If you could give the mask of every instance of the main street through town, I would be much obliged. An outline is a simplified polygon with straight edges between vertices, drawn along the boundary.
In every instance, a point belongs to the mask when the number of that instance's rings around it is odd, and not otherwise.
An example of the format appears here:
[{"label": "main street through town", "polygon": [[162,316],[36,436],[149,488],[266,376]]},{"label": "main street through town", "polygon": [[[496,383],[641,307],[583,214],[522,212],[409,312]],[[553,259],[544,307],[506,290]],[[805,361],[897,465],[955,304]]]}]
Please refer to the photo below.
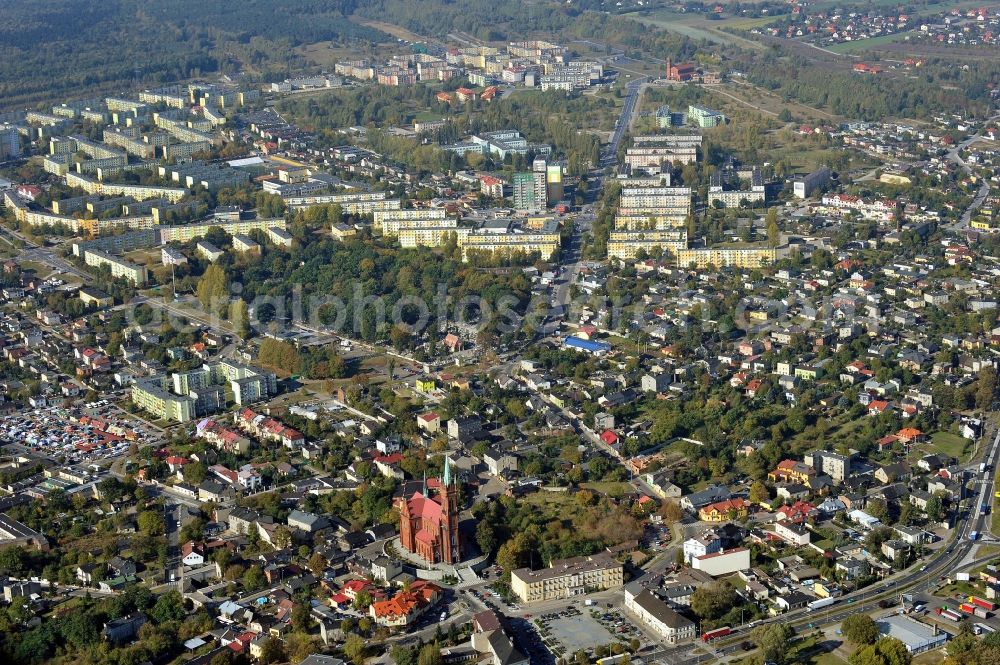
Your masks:
[{"label": "main street through town", "polygon": [[600,167],[606,167],[615,163],[618,149],[626,133],[631,126],[633,115],[637,109],[641,90],[648,77],[640,77],[631,81],[626,88],[626,96],[617,121],[609,144],[602,153]]}]

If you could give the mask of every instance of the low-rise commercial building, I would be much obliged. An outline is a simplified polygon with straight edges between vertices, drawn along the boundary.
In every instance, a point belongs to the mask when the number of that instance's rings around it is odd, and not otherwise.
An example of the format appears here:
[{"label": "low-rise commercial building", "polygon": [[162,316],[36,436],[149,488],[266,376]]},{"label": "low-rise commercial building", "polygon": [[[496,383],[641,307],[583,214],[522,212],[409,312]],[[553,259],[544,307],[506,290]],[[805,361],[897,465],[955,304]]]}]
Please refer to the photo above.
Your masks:
[{"label": "low-rise commercial building", "polygon": [[607,551],[598,554],[554,561],[548,569],[532,570],[525,568],[517,569],[511,573],[511,591],[524,602],[535,602],[554,599],[567,598],[593,591],[608,589],[623,585],[623,564]]},{"label": "low-rise commercial building", "polygon": [[733,549],[693,557],[691,563],[693,569],[705,572],[714,577],[731,574],[743,570],[750,569],[750,550],[746,548],[735,548]]},{"label": "low-rise commercial building", "polygon": [[684,640],[693,639],[696,633],[695,623],[691,621],[674,610],[666,603],[649,590],[641,587],[636,582],[625,587],[625,597],[624,608],[632,615],[664,641],[669,644],[676,644]]}]

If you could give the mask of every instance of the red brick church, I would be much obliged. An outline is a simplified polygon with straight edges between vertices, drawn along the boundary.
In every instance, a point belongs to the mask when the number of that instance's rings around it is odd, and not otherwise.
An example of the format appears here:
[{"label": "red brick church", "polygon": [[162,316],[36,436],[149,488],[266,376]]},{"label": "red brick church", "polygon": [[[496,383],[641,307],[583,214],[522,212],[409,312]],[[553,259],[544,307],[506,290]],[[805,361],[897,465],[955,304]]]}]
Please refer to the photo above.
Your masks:
[{"label": "red brick church", "polygon": [[446,457],[443,476],[432,496],[426,482],[422,491],[415,492],[410,498],[402,497],[396,501],[400,514],[400,537],[402,546],[410,552],[418,555],[429,563],[440,563],[455,564],[462,560],[463,554],[459,533],[458,485],[451,476],[450,465]]}]

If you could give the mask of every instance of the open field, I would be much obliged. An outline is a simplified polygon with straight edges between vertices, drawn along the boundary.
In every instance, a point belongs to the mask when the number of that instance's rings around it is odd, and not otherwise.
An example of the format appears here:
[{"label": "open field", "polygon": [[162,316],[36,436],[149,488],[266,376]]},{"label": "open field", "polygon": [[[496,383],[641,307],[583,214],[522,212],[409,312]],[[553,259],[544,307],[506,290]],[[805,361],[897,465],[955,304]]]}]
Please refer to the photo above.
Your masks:
[{"label": "open field", "polygon": [[402,27],[392,24],[379,21],[352,16],[351,20],[361,25],[375,29],[403,40],[412,42],[425,41],[425,38]]},{"label": "open field", "polygon": [[956,459],[961,463],[966,462],[975,449],[973,442],[951,432],[937,432],[931,435],[931,441],[912,445],[908,455],[909,463],[914,464],[922,457],[929,454],[938,454]]},{"label": "open field", "polygon": [[956,434],[945,432],[937,432],[932,435],[931,448],[940,453],[964,461],[967,454],[971,451],[973,442]]},{"label": "open field", "polygon": [[581,483],[580,487],[591,490],[598,493],[608,495],[614,497],[619,497],[624,495],[629,488],[628,483],[622,482],[588,482]]},{"label": "open field", "polygon": [[339,61],[379,57],[385,58],[401,49],[390,44],[380,44],[377,49],[364,44],[359,44],[348,47],[336,46],[333,42],[325,41],[296,47],[295,51],[300,55],[318,66],[332,70],[333,66]]},{"label": "open field", "polygon": [[749,84],[736,84],[727,86],[725,91],[768,113],[776,115],[786,108],[794,115],[801,117],[811,117],[840,123],[844,118],[823,110],[794,102],[786,101],[779,96],[763,89]]},{"label": "open field", "polygon": [[836,44],[825,47],[832,51],[838,53],[854,53],[866,50],[872,47],[887,44],[904,40],[905,33],[900,34],[892,34]]},{"label": "open field", "polygon": [[941,649],[937,649],[914,656],[912,661],[912,665],[937,665],[943,662],[945,658],[945,653]]},{"label": "open field", "polygon": [[[810,634],[794,642],[790,648],[785,661],[805,665],[845,665],[848,661],[835,652],[843,643],[839,641],[824,640],[822,635]],[[732,663],[740,663],[747,665],[760,662],[759,655],[748,655],[740,660],[731,660]]]},{"label": "open field", "polygon": [[950,46],[933,43],[925,40],[917,41],[896,41],[880,45],[869,50],[878,53],[887,59],[912,57],[919,58],[935,57],[942,58],[952,58],[960,60],[981,59],[987,59],[996,60],[1000,59],[1000,50],[987,47],[970,47]]},{"label": "open field", "polygon": [[[748,29],[765,23],[755,23],[761,20],[769,22],[773,19],[755,19],[739,18],[715,20],[709,20],[702,17],[676,13],[669,10],[661,10],[646,14],[640,13],[629,15],[635,20],[696,39],[703,40],[719,44],[732,44],[745,48],[749,48],[757,50],[764,48],[759,42],[736,35],[725,32],[721,28]],[[750,21],[754,22],[747,26]]]}]

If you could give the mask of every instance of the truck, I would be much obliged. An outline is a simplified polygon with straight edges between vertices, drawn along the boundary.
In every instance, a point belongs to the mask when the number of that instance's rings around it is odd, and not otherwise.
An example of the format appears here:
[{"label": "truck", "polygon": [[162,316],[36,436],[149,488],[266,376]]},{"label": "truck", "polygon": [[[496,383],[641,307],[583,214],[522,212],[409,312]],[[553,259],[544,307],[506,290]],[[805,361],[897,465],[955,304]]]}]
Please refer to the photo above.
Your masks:
[{"label": "truck", "polygon": [[807,605],[807,611],[810,612],[829,606],[833,604],[837,601],[837,598],[832,597],[828,597],[809,602]]},{"label": "truck", "polygon": [[970,603],[962,603],[958,605],[958,610],[966,614],[974,614],[976,606]]},{"label": "truck", "polygon": [[941,617],[957,623],[962,620],[962,616],[956,612],[947,608],[948,607],[937,608],[937,614]]},{"label": "truck", "polygon": [[719,638],[724,637],[732,633],[731,627],[726,626],[702,633],[701,638],[703,642],[707,643]]},{"label": "truck", "polygon": [[969,536],[969,540],[974,541],[978,540],[979,535],[979,531],[972,531]]},{"label": "truck", "polygon": [[981,462],[979,466],[979,470],[980,474],[985,472],[987,468],[987,464],[985,462]]},{"label": "truck", "polygon": [[984,609],[991,612],[996,610],[996,604],[991,601],[987,600],[974,596],[968,596],[968,602]]},{"label": "truck", "polygon": [[995,632],[995,629],[987,624],[983,623],[977,623],[973,625],[974,634],[979,635]]},{"label": "truck", "polygon": [[587,607],[594,605],[594,601],[591,599],[586,599],[584,602],[585,606],[589,606]]}]

